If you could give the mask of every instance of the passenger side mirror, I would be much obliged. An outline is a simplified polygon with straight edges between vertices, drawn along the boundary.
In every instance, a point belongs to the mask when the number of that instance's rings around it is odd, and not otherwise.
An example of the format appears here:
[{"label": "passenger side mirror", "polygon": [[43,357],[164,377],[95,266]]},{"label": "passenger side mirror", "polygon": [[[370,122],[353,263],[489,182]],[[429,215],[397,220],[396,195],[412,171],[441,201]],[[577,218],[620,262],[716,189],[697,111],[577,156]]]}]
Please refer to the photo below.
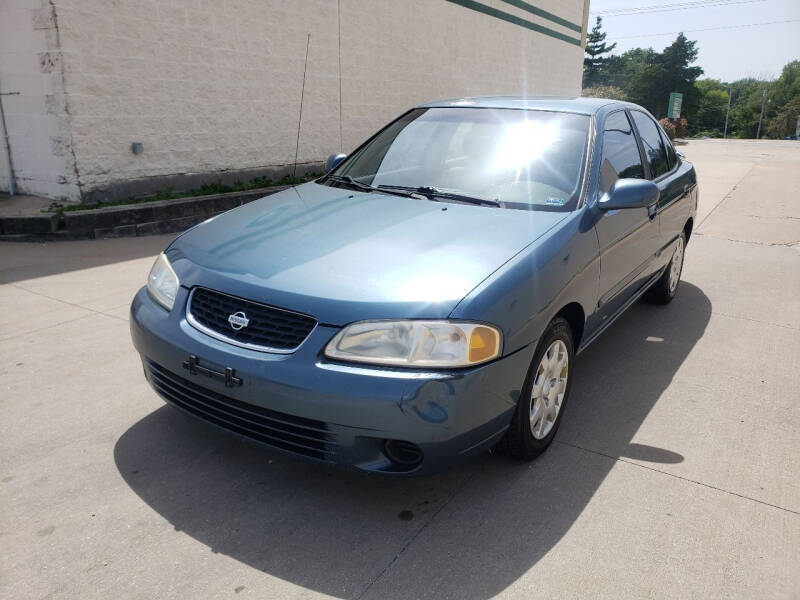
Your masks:
[{"label": "passenger side mirror", "polygon": [[326,162],[326,172],[330,172],[335,168],[345,159],[347,155],[342,153],[336,153],[329,156]]},{"label": "passenger side mirror", "polygon": [[660,195],[659,187],[651,181],[643,179],[618,179],[598,203],[598,207],[604,211],[633,208],[646,208],[658,202]]}]

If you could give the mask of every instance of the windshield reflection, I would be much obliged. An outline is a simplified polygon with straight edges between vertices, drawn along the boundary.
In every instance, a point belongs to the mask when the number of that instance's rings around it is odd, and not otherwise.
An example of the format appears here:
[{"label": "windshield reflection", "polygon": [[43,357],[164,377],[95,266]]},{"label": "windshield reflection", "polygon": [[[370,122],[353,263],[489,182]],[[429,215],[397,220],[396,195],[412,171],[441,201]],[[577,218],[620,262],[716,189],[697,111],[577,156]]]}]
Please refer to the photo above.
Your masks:
[{"label": "windshield reflection", "polygon": [[391,124],[342,163],[332,174],[341,177],[351,177],[354,181],[373,186],[416,188],[427,187],[478,197],[498,199],[505,207],[565,211],[574,209],[580,189],[589,128],[589,116],[576,114],[528,110],[448,107],[413,110]]}]

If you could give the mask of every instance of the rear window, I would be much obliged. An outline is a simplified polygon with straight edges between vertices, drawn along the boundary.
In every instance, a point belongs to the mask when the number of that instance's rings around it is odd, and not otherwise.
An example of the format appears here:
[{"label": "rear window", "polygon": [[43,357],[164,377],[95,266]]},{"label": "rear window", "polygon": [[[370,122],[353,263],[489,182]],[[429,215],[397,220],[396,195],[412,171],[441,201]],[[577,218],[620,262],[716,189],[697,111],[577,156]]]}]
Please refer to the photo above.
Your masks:
[{"label": "rear window", "polygon": [[630,111],[640,136],[650,168],[651,177],[654,179],[664,174],[669,171],[669,166],[666,151],[659,132],[660,126],[649,116],[639,111]]}]

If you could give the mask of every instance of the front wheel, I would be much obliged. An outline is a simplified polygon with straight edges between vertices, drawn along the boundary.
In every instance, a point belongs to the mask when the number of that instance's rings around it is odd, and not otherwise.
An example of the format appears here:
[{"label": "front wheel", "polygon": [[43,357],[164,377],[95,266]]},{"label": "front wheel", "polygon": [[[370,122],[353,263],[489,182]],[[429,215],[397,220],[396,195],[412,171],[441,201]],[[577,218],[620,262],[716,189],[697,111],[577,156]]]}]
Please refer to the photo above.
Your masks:
[{"label": "front wheel", "polygon": [[541,339],[522,389],[515,414],[504,439],[505,448],[513,456],[520,459],[531,460],[540,454],[552,443],[561,420],[570,390],[570,371],[574,357],[572,333],[568,321],[558,316],[549,325]]},{"label": "front wheel", "polygon": [[661,277],[655,282],[646,295],[646,299],[657,304],[666,304],[672,301],[677,291],[681,276],[684,259],[686,238],[682,231],[678,239],[676,247],[671,260]]}]

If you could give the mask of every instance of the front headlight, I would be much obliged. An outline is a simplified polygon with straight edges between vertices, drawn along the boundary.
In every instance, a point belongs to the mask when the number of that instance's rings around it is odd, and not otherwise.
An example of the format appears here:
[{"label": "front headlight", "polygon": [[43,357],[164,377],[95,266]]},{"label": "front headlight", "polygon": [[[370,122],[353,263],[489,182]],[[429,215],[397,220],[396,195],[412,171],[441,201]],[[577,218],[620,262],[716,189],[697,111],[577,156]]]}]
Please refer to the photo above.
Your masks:
[{"label": "front headlight", "polygon": [[464,367],[482,363],[498,357],[502,347],[502,339],[500,331],[494,327],[479,323],[439,321],[362,321],[347,326],[330,341],[325,350],[325,355],[334,359],[379,365],[428,368]]},{"label": "front headlight", "polygon": [[161,253],[157,258],[150,271],[147,281],[147,287],[148,291],[154,300],[170,311],[175,300],[179,285],[179,281],[165,254]]}]

